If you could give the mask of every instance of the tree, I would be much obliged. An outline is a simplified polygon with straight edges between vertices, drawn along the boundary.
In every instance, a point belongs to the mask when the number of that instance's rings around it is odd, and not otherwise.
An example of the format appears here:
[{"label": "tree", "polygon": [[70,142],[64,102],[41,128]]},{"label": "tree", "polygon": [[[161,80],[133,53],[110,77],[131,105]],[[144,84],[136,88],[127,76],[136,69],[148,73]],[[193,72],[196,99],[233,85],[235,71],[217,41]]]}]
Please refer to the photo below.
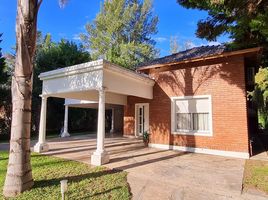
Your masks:
[{"label": "tree", "polygon": [[[5,63],[5,59],[2,54],[2,49],[0,46],[0,84],[2,84],[6,82],[7,78],[7,72],[6,74],[7,68]],[[0,42],[1,44],[2,40],[1,38],[3,34],[1,32],[0,35]]]},{"label": "tree", "polygon": [[[228,44],[228,47],[232,49],[240,49],[261,46],[263,47],[263,52],[260,66],[264,68],[268,66],[268,0],[249,0],[245,1],[231,0],[206,0],[202,1],[196,0],[177,0],[178,3],[184,7],[208,11],[208,18],[204,20],[200,20],[197,25],[198,25],[196,33],[198,37],[206,39],[210,41],[215,41],[221,34],[229,34],[232,42]],[[260,81],[256,81],[255,89],[249,93],[254,96],[250,100],[254,101],[258,108],[258,116],[259,120],[265,128],[268,128],[268,112],[267,108],[268,103],[267,92],[268,88],[262,86]],[[260,70],[259,74],[256,78],[260,77],[267,78],[267,70]]]},{"label": "tree", "polygon": [[[39,114],[41,102],[40,99],[39,94],[42,93],[42,81],[39,80],[38,75],[43,72],[56,69],[87,62],[91,60],[90,55],[88,52],[83,51],[82,47],[72,42],[63,39],[57,43],[52,41],[52,37],[50,34],[46,34],[43,38],[41,32],[39,32],[37,41],[37,47],[34,65],[35,70],[33,80],[34,85],[33,90],[33,100],[32,113],[33,117],[32,121],[32,125],[35,129],[31,130],[34,132],[37,131],[36,127],[40,126],[39,125]],[[56,98],[50,98],[48,102],[48,106],[47,117],[48,115],[47,128],[50,129],[57,130],[57,131],[61,129],[61,123],[58,122],[63,119],[64,109],[64,100]]]},{"label": "tree", "polygon": [[[12,79],[12,84],[11,88],[12,96],[12,103],[13,109],[11,131],[10,148],[9,159],[6,178],[5,181],[3,193],[5,197],[13,197],[22,192],[32,187],[34,183],[33,181],[30,158],[30,140],[31,118],[31,107],[33,68],[33,61],[35,53],[37,30],[37,16],[42,0],[18,0],[17,5],[16,32],[16,59],[14,73]],[[60,5],[64,4],[66,0],[60,0]]]},{"label": "tree", "polygon": [[[9,135],[7,134],[10,129],[10,122],[11,108],[10,104],[11,100],[10,89],[9,85],[10,83],[10,76],[8,72],[8,67],[6,63],[6,59],[3,56],[1,46],[0,49],[0,134],[5,134],[4,137],[6,137]],[[0,44],[2,41],[1,39],[2,35],[3,34],[0,34]]]},{"label": "tree", "polygon": [[204,20],[200,20],[197,25],[198,27],[196,33],[198,37],[206,39],[210,41],[215,41],[217,37],[223,34],[228,33],[233,40],[231,47],[234,48],[244,48],[258,46],[264,46],[266,51],[268,47],[268,0],[250,0],[246,1],[228,0],[206,0],[202,1],[196,0],[176,0],[179,4],[187,8],[190,8],[208,11],[208,18]]},{"label": "tree", "polygon": [[179,49],[179,47],[178,40],[176,36],[172,37],[171,35],[170,40],[170,53],[173,54],[178,53]]},{"label": "tree", "polygon": [[268,69],[266,68],[260,68],[258,73],[256,74],[255,79],[256,84],[255,87],[254,91],[250,92],[249,93],[249,97],[253,99],[253,100],[256,104],[258,109],[259,123],[263,128],[268,129],[268,114],[267,116],[268,108]]},{"label": "tree", "polygon": [[93,59],[104,58],[111,62],[118,64],[127,68],[133,68],[140,63],[153,58],[158,54],[155,48],[154,49],[155,41],[150,37],[157,32],[158,17],[153,14],[151,0],[143,0],[145,1],[137,0],[106,0],[101,7],[101,10],[92,23],[86,24],[86,34],[81,34],[81,39],[85,48],[91,51]]}]

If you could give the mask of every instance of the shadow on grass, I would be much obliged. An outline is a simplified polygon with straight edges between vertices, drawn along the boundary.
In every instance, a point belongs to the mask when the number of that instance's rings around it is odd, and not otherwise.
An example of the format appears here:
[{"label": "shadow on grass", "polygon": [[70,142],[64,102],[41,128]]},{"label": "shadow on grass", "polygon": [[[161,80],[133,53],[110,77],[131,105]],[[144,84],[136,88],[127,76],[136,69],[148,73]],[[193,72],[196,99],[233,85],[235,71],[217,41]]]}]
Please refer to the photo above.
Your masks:
[{"label": "shadow on grass", "polygon": [[88,195],[83,198],[86,198],[93,197],[101,195],[108,193],[109,193],[114,190],[117,190],[122,188],[122,186],[118,186],[104,191],[102,192],[95,193],[91,195]]},{"label": "shadow on grass", "polygon": [[54,161],[50,161],[44,162],[44,160],[41,164],[40,162],[35,163],[35,161],[31,161],[32,163],[32,167],[35,168],[39,168],[45,166],[49,166],[54,165],[67,163],[69,161],[67,160],[56,160]]},{"label": "shadow on grass", "polygon": [[6,158],[0,158],[0,161],[4,161],[8,160],[8,157],[4,157]]},{"label": "shadow on grass", "polygon": [[34,158],[46,156],[44,155],[32,152],[31,154],[31,158]]},{"label": "shadow on grass", "polygon": [[85,179],[91,179],[101,177],[107,175],[118,173],[122,172],[122,170],[114,169],[110,170],[107,170],[95,172],[88,173],[74,176],[69,176],[57,178],[46,180],[42,180],[34,181],[34,187],[32,188],[37,188],[48,187],[52,186],[59,185],[61,180],[66,179],[71,183],[78,182],[79,182]]}]

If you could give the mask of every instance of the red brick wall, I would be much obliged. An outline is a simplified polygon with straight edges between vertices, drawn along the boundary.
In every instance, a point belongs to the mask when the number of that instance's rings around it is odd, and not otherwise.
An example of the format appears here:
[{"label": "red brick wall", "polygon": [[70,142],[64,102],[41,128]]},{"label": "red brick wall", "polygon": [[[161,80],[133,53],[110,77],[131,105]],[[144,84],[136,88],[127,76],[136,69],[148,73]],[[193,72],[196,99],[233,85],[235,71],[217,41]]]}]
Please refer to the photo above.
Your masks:
[{"label": "red brick wall", "polygon": [[[135,103],[149,103],[149,121],[151,137],[149,142],[159,144],[165,144],[212,149],[231,151],[248,152],[248,134],[247,121],[246,98],[244,67],[244,61],[242,57],[236,57],[228,60],[228,62],[211,65],[206,65],[197,67],[181,69],[171,71],[150,73],[150,76],[155,78],[156,83],[154,87],[154,96],[152,100],[143,99],[131,96],[128,97],[128,106],[125,106],[124,113],[124,135],[134,135],[135,127]],[[196,95],[211,95],[212,101],[213,137],[201,136],[194,136],[178,135],[171,134],[171,101],[170,97],[179,96],[193,96]]]}]

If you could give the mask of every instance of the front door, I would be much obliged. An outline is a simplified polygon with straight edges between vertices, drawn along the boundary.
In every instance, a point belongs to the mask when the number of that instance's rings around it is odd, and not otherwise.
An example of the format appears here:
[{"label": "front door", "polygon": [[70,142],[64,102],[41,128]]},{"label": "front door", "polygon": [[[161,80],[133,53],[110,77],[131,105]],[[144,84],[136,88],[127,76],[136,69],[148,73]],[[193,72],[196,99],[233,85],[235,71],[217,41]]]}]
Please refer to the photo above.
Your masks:
[{"label": "front door", "polygon": [[149,131],[149,104],[145,103],[147,104],[136,104],[136,115],[135,119],[136,117],[135,123],[136,121],[136,136],[142,136],[144,132]]}]

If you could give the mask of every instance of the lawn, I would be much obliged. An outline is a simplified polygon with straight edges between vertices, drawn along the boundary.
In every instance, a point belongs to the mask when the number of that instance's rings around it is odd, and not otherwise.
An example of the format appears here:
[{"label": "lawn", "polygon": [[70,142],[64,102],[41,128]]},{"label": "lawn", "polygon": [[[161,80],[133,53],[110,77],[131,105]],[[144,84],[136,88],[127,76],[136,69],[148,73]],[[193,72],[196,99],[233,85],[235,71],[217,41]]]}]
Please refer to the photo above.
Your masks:
[{"label": "lawn", "polygon": [[[70,161],[48,156],[44,156],[39,154],[32,154],[32,163],[33,175],[35,182],[34,186],[30,191],[26,191],[15,199],[26,200],[32,199],[37,200],[57,200],[61,199],[60,188],[60,180],[64,179],[68,179],[68,186],[67,199],[107,199],[126,200],[131,198],[126,176],[128,176],[126,172],[115,170],[111,170],[104,167],[90,167],[90,165],[85,164],[73,161]],[[2,192],[5,176],[8,159],[8,153],[1,151],[0,154],[0,199],[3,199]]]},{"label": "lawn", "polygon": [[244,178],[243,183],[243,187],[245,190],[252,189],[256,189],[268,194],[268,163],[267,161],[253,160],[247,160],[245,164]]}]

